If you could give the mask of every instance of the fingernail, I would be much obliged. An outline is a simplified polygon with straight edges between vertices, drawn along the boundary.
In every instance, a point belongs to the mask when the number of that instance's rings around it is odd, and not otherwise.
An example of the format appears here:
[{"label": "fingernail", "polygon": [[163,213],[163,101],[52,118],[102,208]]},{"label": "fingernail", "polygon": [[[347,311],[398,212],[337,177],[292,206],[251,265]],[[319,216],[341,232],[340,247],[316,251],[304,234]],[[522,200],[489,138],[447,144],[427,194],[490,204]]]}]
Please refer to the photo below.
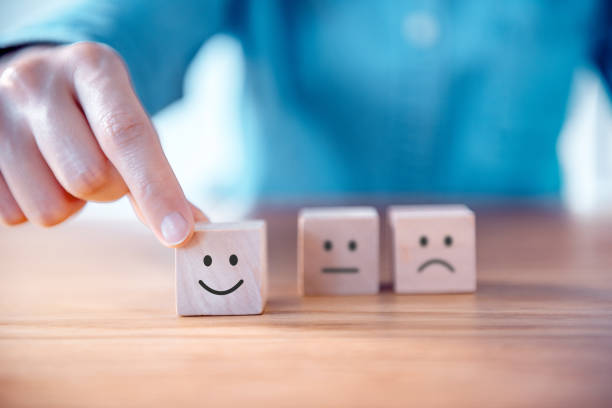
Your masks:
[{"label": "fingernail", "polygon": [[165,241],[169,245],[177,245],[183,242],[188,236],[190,231],[188,223],[182,215],[177,212],[173,212],[165,217],[162,221],[161,226],[161,231]]}]

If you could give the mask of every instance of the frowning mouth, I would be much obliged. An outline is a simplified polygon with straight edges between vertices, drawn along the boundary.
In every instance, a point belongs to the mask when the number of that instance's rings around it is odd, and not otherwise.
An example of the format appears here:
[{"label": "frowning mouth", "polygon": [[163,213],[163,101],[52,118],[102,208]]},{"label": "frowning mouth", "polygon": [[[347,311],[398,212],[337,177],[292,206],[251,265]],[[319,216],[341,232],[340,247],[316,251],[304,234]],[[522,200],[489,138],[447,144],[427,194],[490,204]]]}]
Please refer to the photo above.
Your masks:
[{"label": "frowning mouth", "polygon": [[447,262],[441,259],[430,259],[424,263],[418,268],[418,272],[420,273],[422,272],[428,267],[435,264],[441,265],[447,268],[451,273],[452,273],[456,272],[453,266]]},{"label": "frowning mouth", "polygon": [[359,269],[357,268],[341,268],[343,267],[337,268],[323,268],[322,271],[324,273],[358,273]]},{"label": "frowning mouth", "polygon": [[243,283],[243,279],[240,279],[234,286],[226,290],[216,290],[212,288],[207,285],[201,280],[199,280],[199,284],[206,290],[211,293],[217,295],[226,295],[231,293],[238,289]]}]

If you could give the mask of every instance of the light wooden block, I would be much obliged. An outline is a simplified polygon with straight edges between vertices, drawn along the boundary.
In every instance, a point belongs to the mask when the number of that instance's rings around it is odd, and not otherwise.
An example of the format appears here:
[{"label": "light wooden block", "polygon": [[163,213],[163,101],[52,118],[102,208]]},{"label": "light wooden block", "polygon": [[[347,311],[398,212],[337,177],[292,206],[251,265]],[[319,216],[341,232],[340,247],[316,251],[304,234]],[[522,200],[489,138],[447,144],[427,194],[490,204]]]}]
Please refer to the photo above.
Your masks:
[{"label": "light wooden block", "polygon": [[392,258],[395,293],[450,293],[473,292],[476,288],[475,216],[471,210],[463,205],[430,205],[426,206],[395,206],[389,208],[387,217],[392,247]]},{"label": "light wooden block", "polygon": [[183,316],[206,315],[249,315],[262,313],[266,302],[267,294],[267,247],[265,222],[257,220],[234,223],[197,223],[193,237],[184,247],[177,248],[175,260],[177,313]]},{"label": "light wooden block", "polygon": [[374,294],[379,292],[379,219],[377,211],[371,207],[323,207],[302,209],[298,221],[298,289],[302,295],[343,295]]}]

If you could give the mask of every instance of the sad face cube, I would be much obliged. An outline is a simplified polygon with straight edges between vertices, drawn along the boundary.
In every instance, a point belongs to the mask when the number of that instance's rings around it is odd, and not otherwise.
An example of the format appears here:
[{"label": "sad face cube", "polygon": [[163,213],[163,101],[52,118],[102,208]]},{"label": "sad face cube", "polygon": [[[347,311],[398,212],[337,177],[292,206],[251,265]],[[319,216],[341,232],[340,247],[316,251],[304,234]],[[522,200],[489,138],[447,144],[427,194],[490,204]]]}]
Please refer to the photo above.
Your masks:
[{"label": "sad face cube", "polygon": [[298,223],[298,289],[302,295],[342,295],[373,294],[379,292],[379,223],[378,214],[373,207],[329,207],[327,208],[307,208],[300,212]]},{"label": "sad face cube", "polygon": [[177,313],[182,316],[205,315],[239,315],[262,314],[265,305],[267,293],[267,264],[266,227],[264,221],[248,221],[236,223],[196,223],[194,235],[186,246],[176,249],[176,287]]},{"label": "sad face cube", "polygon": [[428,206],[396,206],[389,209],[388,218],[392,247],[392,261],[394,272],[394,285],[396,293],[449,293],[472,292],[476,290],[475,220],[474,213],[465,206],[459,205],[432,205]]}]

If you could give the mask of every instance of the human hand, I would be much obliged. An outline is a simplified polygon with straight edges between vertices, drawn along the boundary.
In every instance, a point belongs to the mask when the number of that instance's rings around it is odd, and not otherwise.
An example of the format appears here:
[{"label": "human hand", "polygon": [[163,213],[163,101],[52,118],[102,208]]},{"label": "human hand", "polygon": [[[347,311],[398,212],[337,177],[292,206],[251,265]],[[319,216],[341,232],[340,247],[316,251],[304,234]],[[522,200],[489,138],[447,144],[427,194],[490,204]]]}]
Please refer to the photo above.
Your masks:
[{"label": "human hand", "polygon": [[194,219],[207,220],[204,214],[188,202],[163,152],[155,129],[133,90],[127,70],[120,56],[108,46],[89,41],[63,46],[29,46],[3,56],[0,60],[0,219],[9,226],[28,221],[45,226],[58,224],[82,208],[87,201],[107,202],[116,200],[127,193],[137,214],[165,246],[178,246],[187,241],[193,231]]}]

